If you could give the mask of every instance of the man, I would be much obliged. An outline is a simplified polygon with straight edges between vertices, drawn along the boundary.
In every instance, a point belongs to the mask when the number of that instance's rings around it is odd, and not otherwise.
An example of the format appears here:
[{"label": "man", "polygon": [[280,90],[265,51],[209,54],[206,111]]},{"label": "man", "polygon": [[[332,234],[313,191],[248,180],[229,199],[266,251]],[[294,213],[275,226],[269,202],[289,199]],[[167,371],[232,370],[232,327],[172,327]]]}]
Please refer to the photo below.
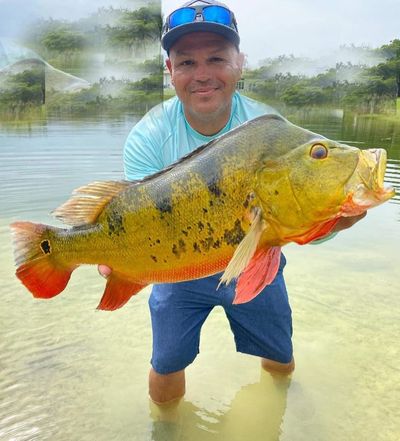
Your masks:
[{"label": "man", "polygon": [[[212,0],[196,1],[186,3],[166,18],[161,42],[169,57],[166,62],[177,96],[152,109],[132,130],[127,139],[124,152],[125,175],[129,180],[139,179],[158,171],[203,144],[248,120],[267,113],[277,113],[274,109],[236,93],[236,83],[241,78],[244,56],[239,50],[240,41],[234,14],[223,4]],[[217,290],[220,274],[197,280],[172,284],[159,284],[154,286],[149,302],[151,312],[153,335],[153,350],[149,380],[149,391],[152,401],[161,404],[183,397],[185,390],[185,369],[195,358],[198,352],[201,326],[214,306],[219,305],[224,308],[235,338],[236,347],[238,351],[261,357],[262,368],[288,375],[294,368],[291,339],[292,333],[291,313],[282,272],[286,261],[282,254],[280,267],[274,282],[252,301],[241,305],[232,305],[235,288],[235,283]],[[350,226],[359,218],[342,221],[337,230]],[[104,276],[112,270],[100,265],[99,270]]]}]

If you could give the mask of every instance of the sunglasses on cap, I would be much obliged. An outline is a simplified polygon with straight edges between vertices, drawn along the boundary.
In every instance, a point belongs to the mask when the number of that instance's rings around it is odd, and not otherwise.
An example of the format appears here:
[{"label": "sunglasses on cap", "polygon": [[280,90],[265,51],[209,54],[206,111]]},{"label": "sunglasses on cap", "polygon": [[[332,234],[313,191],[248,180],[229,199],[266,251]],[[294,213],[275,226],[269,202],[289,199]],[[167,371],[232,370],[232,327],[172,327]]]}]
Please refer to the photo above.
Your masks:
[{"label": "sunglasses on cap", "polygon": [[195,22],[204,22],[215,23],[227,26],[236,30],[237,33],[237,26],[235,18],[232,12],[228,9],[222,6],[216,5],[198,5],[196,6],[183,7],[176,10],[169,15],[165,24],[165,32],[184,24]]}]

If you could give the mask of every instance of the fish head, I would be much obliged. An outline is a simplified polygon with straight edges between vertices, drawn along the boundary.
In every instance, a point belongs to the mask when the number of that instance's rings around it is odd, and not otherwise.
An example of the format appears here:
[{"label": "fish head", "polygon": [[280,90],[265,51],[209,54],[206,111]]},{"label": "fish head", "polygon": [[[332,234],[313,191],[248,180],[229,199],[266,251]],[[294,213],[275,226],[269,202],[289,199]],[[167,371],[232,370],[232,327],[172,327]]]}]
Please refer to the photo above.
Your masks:
[{"label": "fish head", "polygon": [[270,222],[281,238],[292,237],[310,231],[317,225],[342,216],[351,216],[359,214],[376,205],[389,199],[394,195],[394,190],[383,188],[383,181],[386,165],[386,152],[381,149],[363,151],[357,148],[319,137],[315,137],[309,141],[276,159],[266,161],[256,174],[255,193],[263,211],[265,219]]},{"label": "fish head", "polygon": [[384,187],[384,179],[386,168],[387,158],[387,154],[385,150],[380,148],[373,149],[361,150],[359,153],[359,160],[355,171],[345,186],[346,200],[342,206],[340,215],[345,217],[358,215],[369,209],[374,207],[392,198],[395,194],[395,190],[391,187]]}]

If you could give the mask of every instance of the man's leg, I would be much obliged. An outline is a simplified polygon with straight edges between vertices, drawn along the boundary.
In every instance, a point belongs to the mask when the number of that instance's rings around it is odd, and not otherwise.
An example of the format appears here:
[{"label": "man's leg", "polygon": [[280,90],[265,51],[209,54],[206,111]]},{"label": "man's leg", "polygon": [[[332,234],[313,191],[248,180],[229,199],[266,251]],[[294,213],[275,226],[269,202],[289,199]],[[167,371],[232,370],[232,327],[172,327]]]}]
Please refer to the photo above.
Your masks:
[{"label": "man's leg", "polygon": [[250,302],[239,305],[232,305],[227,302],[224,307],[235,337],[236,348],[240,352],[261,357],[262,368],[272,373],[288,374],[292,372],[295,366],[293,358],[292,337],[292,326],[291,311],[283,275],[283,270],[286,260],[282,254],[279,270],[274,281]]},{"label": "man's leg", "polygon": [[149,374],[149,394],[152,401],[157,404],[165,404],[172,401],[177,400],[183,397],[185,393],[185,370],[182,370],[164,375],[157,373],[152,367]]},{"label": "man's leg", "polygon": [[193,362],[199,351],[200,331],[202,325],[212,309],[213,305],[208,302],[206,293],[210,291],[208,286],[210,282],[206,279],[196,280],[197,281],[154,285],[149,301],[151,316],[153,336],[153,347],[151,363],[152,367],[149,374],[149,394],[153,402],[160,404],[181,398],[185,392],[185,368]]}]

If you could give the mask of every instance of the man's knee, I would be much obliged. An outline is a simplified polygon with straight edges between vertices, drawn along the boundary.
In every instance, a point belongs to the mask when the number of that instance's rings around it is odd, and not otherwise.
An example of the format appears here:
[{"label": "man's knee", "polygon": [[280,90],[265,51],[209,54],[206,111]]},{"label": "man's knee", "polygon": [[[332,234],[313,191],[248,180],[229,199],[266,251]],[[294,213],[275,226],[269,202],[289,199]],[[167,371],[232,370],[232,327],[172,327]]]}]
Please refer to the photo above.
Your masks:
[{"label": "man's knee", "polygon": [[185,395],[185,371],[183,370],[166,374],[160,374],[152,368],[149,374],[149,393],[151,400],[157,404],[166,404],[166,403],[178,400]]}]

